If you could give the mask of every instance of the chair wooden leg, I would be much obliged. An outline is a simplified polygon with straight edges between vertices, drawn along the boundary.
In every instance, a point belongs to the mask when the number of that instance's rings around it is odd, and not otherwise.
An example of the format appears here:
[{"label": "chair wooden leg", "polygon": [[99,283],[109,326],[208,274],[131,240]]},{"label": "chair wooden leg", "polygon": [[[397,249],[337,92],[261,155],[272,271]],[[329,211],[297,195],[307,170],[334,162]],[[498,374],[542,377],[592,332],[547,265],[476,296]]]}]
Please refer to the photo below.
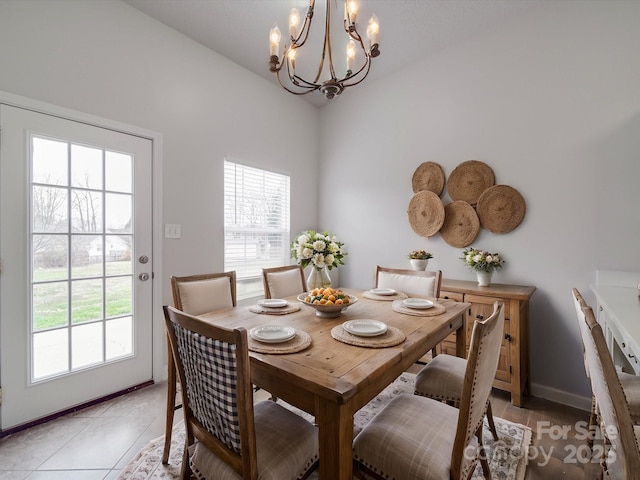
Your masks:
[{"label": "chair wooden leg", "polygon": [[487,404],[486,414],[489,426],[492,433],[492,435],[495,441],[498,441],[499,439],[495,425],[494,420],[492,413],[491,401],[488,401]]},{"label": "chair wooden leg", "polygon": [[589,430],[589,434],[587,440],[587,444],[590,449],[593,449],[594,439],[595,435],[592,433],[597,425],[596,403],[595,396],[596,395],[592,395],[591,409],[589,419],[589,425],[588,423]]},{"label": "chair wooden leg", "polygon": [[[476,432],[476,436],[478,440],[479,456],[480,462],[485,480],[491,480],[491,473],[488,462],[487,457],[487,451],[483,443],[482,438],[482,432],[483,426],[481,421],[479,428]],[[473,472],[470,472],[470,476],[472,476]]]},{"label": "chair wooden leg", "polygon": [[163,449],[162,463],[167,465],[170,452],[173,423],[175,408],[175,401],[177,389],[176,384],[176,370],[172,352],[169,347],[168,354],[168,370],[167,393],[166,418],[164,450]]},{"label": "chair wooden leg", "polygon": [[483,456],[480,460],[481,465],[483,472],[483,474],[486,480],[491,480],[491,473],[489,467],[489,465],[487,459]]},{"label": "chair wooden leg", "polygon": [[182,461],[180,479],[183,480],[190,480],[192,474],[189,463],[189,457],[188,452],[187,443],[185,443],[184,448]]}]

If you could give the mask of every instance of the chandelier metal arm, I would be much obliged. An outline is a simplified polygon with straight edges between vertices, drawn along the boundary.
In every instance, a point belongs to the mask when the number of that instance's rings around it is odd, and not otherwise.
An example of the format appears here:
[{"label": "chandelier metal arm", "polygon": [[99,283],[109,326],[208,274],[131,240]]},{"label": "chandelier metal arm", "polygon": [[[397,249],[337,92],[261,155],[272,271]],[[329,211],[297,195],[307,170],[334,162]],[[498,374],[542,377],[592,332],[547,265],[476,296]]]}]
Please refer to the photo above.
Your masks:
[{"label": "chandelier metal arm", "polygon": [[[309,35],[311,25],[314,13],[314,8],[315,0],[310,0],[310,4],[307,11],[303,25],[297,37],[290,36],[291,42],[292,42],[291,46],[285,48],[283,58],[284,59],[291,48],[299,48],[303,46],[307,40]],[[304,37],[301,42],[300,39],[303,35],[304,33]]]},{"label": "chandelier metal arm", "polygon": [[[345,88],[357,85],[363,81],[367,76],[369,72],[371,65],[371,61],[369,57],[368,60],[356,73],[349,77],[345,77],[342,81],[344,88]],[[348,84],[345,82],[349,79],[354,79],[358,77],[358,76],[366,67],[366,73],[360,78],[358,80]]]}]

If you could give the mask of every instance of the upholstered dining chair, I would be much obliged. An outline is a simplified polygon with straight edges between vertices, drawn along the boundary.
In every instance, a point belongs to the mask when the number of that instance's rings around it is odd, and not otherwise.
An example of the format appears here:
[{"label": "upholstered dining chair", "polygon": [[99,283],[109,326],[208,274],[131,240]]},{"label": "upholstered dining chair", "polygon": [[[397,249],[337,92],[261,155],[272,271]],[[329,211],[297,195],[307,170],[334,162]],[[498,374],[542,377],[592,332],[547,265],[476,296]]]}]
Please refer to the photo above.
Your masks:
[{"label": "upholstered dining chair", "polygon": [[613,455],[604,455],[602,464],[603,476],[612,480],[619,480],[640,479],[640,452],[638,448],[638,439],[640,439],[640,426],[633,424],[627,402],[601,328],[594,316],[593,311],[589,305],[581,308],[582,314],[578,320],[586,324],[587,328],[580,328],[583,343],[586,362],[593,393],[598,410],[598,421],[606,444],[610,445]]},{"label": "upholstered dining chair", "polygon": [[[197,315],[236,306],[236,274],[234,270],[229,272],[213,273],[184,276],[171,276],[171,283],[174,305],[177,309],[193,315]],[[174,412],[182,406],[176,404],[177,384],[176,371],[171,348],[168,348],[168,379],[165,436],[165,440],[162,463],[167,464],[170,451]]]},{"label": "upholstered dining chair", "polygon": [[469,478],[479,460],[486,478],[490,480],[491,476],[482,441],[482,428],[486,404],[497,368],[504,321],[504,304],[499,303],[490,317],[483,321],[476,320],[473,328],[469,354],[465,372],[459,409],[429,398],[405,394],[397,396],[358,434],[353,443],[354,469],[358,478],[363,478],[361,472],[380,480],[391,478],[399,480],[461,480]]},{"label": "upholstered dining chair", "polygon": [[427,297],[438,298],[440,294],[442,275],[442,271],[420,271],[382,267],[377,264],[375,275],[375,288],[391,288],[399,292],[404,293],[410,297],[414,297],[423,298]]},{"label": "upholstered dining chair", "polygon": [[185,447],[182,464],[181,479],[188,480],[192,474],[199,479],[297,480],[307,477],[318,464],[318,440],[317,429],[313,424],[277,403],[267,400],[254,404],[251,381],[247,330],[241,327],[230,329],[206,321],[165,305],[165,323],[179,378],[182,385],[182,398],[186,432]]},{"label": "upholstered dining chair", "polygon": [[[617,372],[617,375],[624,392],[629,408],[632,421],[635,425],[640,425],[640,376],[635,375],[623,372]],[[582,309],[589,306],[580,292],[576,288],[572,288],[572,295],[577,316],[579,327],[581,331],[581,339],[585,336],[587,327],[584,321]],[[595,398],[592,394],[592,401],[589,422],[590,427],[597,424],[597,407]],[[587,362],[585,356],[584,360],[585,366],[585,372],[588,378],[590,376]],[[589,445],[592,445],[593,440],[590,436],[588,440]],[[585,349],[585,346],[583,341],[583,353]]]},{"label": "upholstered dining chair", "polygon": [[[442,273],[440,270],[434,271],[421,271],[383,267],[376,265],[375,280],[374,284],[375,288],[390,288],[403,293],[410,297],[425,298],[439,298],[442,280]],[[429,358],[427,354],[416,363],[422,364],[426,364]],[[438,349],[434,347],[431,353],[431,358],[436,357]]]},{"label": "upholstered dining chair", "polygon": [[277,298],[284,298],[293,295],[303,293],[307,291],[307,285],[303,270],[300,265],[288,265],[279,267],[267,268],[263,268],[263,284],[266,299]]},{"label": "upholstered dining chair", "polygon": [[[420,370],[416,376],[414,388],[414,394],[421,396],[426,397],[445,402],[455,407],[460,405],[462,390],[467,364],[467,360],[459,357],[446,354],[439,354],[430,361]],[[489,427],[493,437],[496,441],[499,439],[495,425],[490,399],[488,397],[486,407],[486,414]]]}]

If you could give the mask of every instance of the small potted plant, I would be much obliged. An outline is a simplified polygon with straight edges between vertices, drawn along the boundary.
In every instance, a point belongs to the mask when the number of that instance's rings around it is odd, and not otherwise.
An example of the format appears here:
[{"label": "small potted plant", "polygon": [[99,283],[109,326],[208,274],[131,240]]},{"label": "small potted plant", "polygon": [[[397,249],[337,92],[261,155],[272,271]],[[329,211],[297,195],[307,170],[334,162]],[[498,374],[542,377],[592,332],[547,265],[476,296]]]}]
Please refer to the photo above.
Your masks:
[{"label": "small potted plant", "polygon": [[504,260],[501,257],[499,253],[491,253],[487,251],[479,250],[472,247],[468,247],[463,251],[463,255],[461,258],[470,268],[476,272],[479,287],[480,286],[489,286],[491,283],[491,278],[494,271],[503,267]]},{"label": "small potted plant", "polygon": [[433,255],[429,252],[424,251],[426,250],[414,250],[409,253],[407,258],[409,258],[413,269],[417,271],[426,270],[428,263],[429,259],[433,258]]}]

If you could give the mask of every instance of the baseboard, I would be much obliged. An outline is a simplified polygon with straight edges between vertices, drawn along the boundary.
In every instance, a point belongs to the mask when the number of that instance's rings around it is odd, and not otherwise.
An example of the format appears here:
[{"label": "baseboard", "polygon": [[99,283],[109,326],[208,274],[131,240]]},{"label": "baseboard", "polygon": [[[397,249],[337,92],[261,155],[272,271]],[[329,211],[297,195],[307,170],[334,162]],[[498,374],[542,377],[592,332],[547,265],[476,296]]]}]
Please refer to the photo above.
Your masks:
[{"label": "baseboard", "polygon": [[589,412],[591,408],[591,398],[578,395],[554,388],[539,384],[531,384],[531,394],[536,397],[541,398]]}]

